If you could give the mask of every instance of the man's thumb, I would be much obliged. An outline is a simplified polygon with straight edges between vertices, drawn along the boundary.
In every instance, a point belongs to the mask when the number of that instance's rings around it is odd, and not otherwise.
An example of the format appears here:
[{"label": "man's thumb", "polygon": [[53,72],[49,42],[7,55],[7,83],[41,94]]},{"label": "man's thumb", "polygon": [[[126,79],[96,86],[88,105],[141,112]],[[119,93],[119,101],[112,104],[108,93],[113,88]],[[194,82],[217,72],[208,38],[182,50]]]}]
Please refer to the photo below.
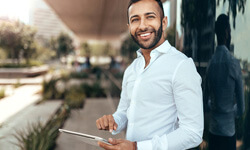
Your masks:
[{"label": "man's thumb", "polygon": [[110,144],[111,143],[113,145],[114,145],[118,144],[116,139],[109,138],[108,140]]}]

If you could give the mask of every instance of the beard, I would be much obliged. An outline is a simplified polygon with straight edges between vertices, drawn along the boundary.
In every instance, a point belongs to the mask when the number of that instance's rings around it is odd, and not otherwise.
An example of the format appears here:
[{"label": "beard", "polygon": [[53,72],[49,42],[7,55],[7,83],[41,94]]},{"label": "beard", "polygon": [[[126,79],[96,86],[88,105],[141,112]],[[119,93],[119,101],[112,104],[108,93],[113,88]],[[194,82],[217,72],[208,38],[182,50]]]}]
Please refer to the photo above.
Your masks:
[{"label": "beard", "polygon": [[[162,21],[161,24],[159,28],[158,29],[158,30],[153,29],[155,28],[147,28],[144,30],[140,30],[135,33],[135,35],[132,35],[130,32],[130,34],[132,38],[141,48],[146,49],[150,49],[154,47],[160,40],[162,35]],[[147,32],[149,31],[156,34],[153,35],[155,35],[152,40],[153,41],[148,41],[150,42],[149,44],[143,43],[145,42],[139,40],[138,38],[138,34],[142,33],[143,32]]]}]

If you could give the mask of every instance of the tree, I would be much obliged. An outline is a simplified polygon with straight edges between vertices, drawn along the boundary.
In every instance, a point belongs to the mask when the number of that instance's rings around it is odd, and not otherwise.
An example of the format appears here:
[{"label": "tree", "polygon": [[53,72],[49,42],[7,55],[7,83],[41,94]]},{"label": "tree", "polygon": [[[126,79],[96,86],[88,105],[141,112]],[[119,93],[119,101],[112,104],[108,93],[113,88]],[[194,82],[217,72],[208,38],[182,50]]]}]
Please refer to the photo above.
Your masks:
[{"label": "tree", "polygon": [[73,42],[72,38],[67,34],[62,32],[63,33],[60,33],[56,40],[57,42],[56,51],[57,49],[57,56],[60,57],[63,55],[65,56],[66,55],[70,53],[71,51],[72,53],[74,49]]},{"label": "tree", "polygon": [[32,56],[32,55],[36,53],[37,49],[37,45],[34,39],[35,39],[35,37],[36,31],[30,26],[24,26],[24,31],[22,37],[23,37],[22,39],[23,47],[22,45],[23,49],[23,55],[26,60],[26,64],[29,64],[30,63],[30,59]]},{"label": "tree", "polygon": [[[164,36],[166,40],[168,40],[171,45],[176,46],[176,41],[175,43],[176,37],[176,24],[174,24],[174,25],[168,28],[167,27],[167,31],[166,29],[164,34],[166,34]],[[178,49],[177,46],[176,48]]]},{"label": "tree", "polygon": [[83,55],[85,55],[89,57],[91,54],[91,49],[88,43],[86,42],[85,42],[81,44],[81,48],[82,52],[81,50],[81,55],[85,56]]},{"label": "tree", "polygon": [[130,63],[135,57],[135,53],[136,55],[135,51],[139,49],[139,46],[135,43],[131,37],[132,36],[127,36],[127,37],[123,42],[121,48],[121,54],[126,57],[127,57],[127,59]]},{"label": "tree", "polygon": [[35,51],[36,49],[34,46],[34,37],[36,33],[36,31],[30,26],[26,25],[23,23],[16,21],[18,22],[12,22],[2,23],[0,26],[0,46],[7,50],[8,51],[6,51],[9,57],[12,58],[14,64],[16,59],[17,64],[20,64],[20,60],[22,56],[21,54],[23,53],[26,59],[27,64],[28,63],[31,56]]},{"label": "tree", "polygon": [[[245,8],[246,0],[227,0],[229,4],[228,9],[228,15],[232,15],[233,19],[233,25],[234,29],[236,25],[235,21],[237,14],[237,8],[238,6],[238,11],[242,13],[243,15],[245,11]],[[217,0],[217,5],[219,5],[221,0]],[[226,0],[223,0],[223,4],[225,4]]]},{"label": "tree", "polygon": [[106,55],[110,56],[111,55],[111,51],[112,47],[111,47],[110,43],[106,43],[103,47],[104,47],[103,50],[103,55],[105,55],[108,56]]}]

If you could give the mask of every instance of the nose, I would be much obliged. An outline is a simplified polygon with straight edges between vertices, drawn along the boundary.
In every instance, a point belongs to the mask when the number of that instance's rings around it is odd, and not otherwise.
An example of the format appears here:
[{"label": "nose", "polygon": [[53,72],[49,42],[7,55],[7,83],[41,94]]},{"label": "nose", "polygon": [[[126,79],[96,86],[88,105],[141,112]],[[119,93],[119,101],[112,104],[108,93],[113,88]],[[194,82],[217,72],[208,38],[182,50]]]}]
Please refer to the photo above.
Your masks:
[{"label": "nose", "polygon": [[147,23],[146,19],[142,18],[140,22],[139,29],[143,31],[145,31],[147,28]]}]

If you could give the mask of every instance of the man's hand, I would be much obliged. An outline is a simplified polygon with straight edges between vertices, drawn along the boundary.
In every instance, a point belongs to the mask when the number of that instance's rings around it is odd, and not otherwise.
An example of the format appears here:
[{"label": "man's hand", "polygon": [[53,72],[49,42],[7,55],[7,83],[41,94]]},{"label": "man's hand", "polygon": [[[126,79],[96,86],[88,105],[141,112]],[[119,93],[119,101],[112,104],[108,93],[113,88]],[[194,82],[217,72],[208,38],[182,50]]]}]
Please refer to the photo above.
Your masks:
[{"label": "man's hand", "polygon": [[137,150],[136,142],[132,142],[127,140],[121,139],[115,139],[109,138],[109,143],[110,143],[113,145],[109,145],[102,142],[98,142],[98,145],[106,150]]},{"label": "man's hand", "polygon": [[116,123],[112,115],[104,115],[104,116],[96,120],[96,125],[99,130],[109,130],[109,132],[113,132],[111,131],[116,130],[118,125]]}]

